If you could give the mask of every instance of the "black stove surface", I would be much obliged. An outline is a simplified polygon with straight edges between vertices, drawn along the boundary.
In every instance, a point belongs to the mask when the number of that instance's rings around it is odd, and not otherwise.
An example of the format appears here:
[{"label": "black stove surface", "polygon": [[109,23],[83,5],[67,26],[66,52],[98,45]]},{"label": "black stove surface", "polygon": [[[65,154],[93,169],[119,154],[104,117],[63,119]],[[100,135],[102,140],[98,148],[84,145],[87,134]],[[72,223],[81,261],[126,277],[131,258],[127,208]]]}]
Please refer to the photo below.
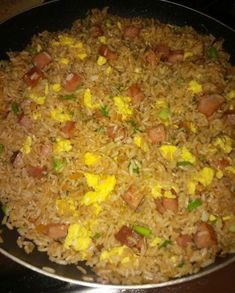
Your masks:
[{"label": "black stove surface", "polygon": [[[21,266],[1,255],[0,256],[0,293],[9,292],[25,292],[23,293],[32,292],[91,292],[95,293],[102,292],[126,292],[126,290],[108,289],[101,288],[99,289],[87,288],[67,283],[47,277],[32,271]],[[173,1],[193,8],[211,16],[223,22],[233,28],[235,28],[235,0],[229,0],[224,1],[218,0],[205,0],[179,1],[173,0]],[[221,270],[220,272],[214,273],[214,281],[207,287],[203,287],[207,281],[202,278],[198,281],[196,280],[194,285],[197,286],[197,292],[203,293],[204,292],[211,293],[222,292],[221,290],[227,293],[232,293],[234,288],[232,288],[228,285],[230,277],[235,281],[235,263],[230,266],[229,276],[226,271]],[[188,285],[177,285],[178,287],[174,286],[169,289],[166,288],[152,289],[151,292],[167,293],[169,292],[176,293],[180,292],[183,293],[193,293],[194,291],[189,282]],[[146,291],[150,292],[149,290],[135,290],[135,292],[142,293]],[[223,279],[222,288],[220,285]]]}]

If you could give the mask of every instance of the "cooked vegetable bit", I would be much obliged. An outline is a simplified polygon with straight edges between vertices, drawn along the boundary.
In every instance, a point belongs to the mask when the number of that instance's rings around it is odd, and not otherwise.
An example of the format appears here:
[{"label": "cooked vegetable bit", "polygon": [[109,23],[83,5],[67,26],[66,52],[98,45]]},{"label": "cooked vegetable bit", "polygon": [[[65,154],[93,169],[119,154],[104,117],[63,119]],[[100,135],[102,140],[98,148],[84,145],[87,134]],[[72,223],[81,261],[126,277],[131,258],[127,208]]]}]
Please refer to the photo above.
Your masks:
[{"label": "cooked vegetable bit", "polygon": [[56,172],[60,172],[64,169],[64,165],[60,159],[55,157],[52,159],[52,164],[53,168]]},{"label": "cooked vegetable bit", "polygon": [[158,246],[161,248],[165,248],[173,243],[172,242],[171,240],[165,240]]},{"label": "cooked vegetable bit", "polygon": [[208,57],[211,59],[217,59],[218,57],[217,49],[215,47],[211,47],[208,52]]},{"label": "cooked vegetable bit", "polygon": [[104,105],[100,107],[100,110],[103,116],[105,117],[109,117],[109,110],[107,105]]},{"label": "cooked vegetable bit", "polygon": [[132,228],[134,232],[136,232],[138,234],[147,238],[152,234],[152,231],[148,228],[144,226],[136,225],[135,224]]},{"label": "cooked vegetable bit", "polygon": [[194,199],[190,201],[187,207],[187,210],[190,212],[194,210],[200,206],[202,205],[202,203],[201,199]]},{"label": "cooked vegetable bit", "polygon": [[17,115],[18,117],[21,112],[19,105],[17,102],[12,102],[11,107],[12,112],[16,115]]},{"label": "cooked vegetable bit", "polygon": [[68,94],[70,95],[65,95],[61,96],[63,95],[58,96],[58,99],[61,100],[74,100],[76,98],[74,94]]},{"label": "cooked vegetable bit", "polygon": [[4,145],[2,144],[0,144],[0,156],[3,154],[4,150]]}]

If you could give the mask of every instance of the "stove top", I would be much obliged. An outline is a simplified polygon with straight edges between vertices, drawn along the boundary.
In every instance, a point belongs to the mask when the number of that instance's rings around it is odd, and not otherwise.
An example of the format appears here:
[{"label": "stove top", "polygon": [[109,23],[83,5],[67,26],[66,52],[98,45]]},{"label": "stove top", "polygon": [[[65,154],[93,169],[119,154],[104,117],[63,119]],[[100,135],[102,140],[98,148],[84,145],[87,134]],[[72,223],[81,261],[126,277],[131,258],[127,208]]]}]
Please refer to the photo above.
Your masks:
[{"label": "stove top", "polygon": [[[84,292],[103,293],[108,292],[112,293],[123,292],[127,292],[127,290],[96,288],[88,288],[67,283],[44,276],[23,267],[10,260],[4,256],[0,254],[0,292],[25,292],[23,293],[32,292]],[[205,293],[219,293],[223,292],[230,293],[234,292],[235,278],[235,262],[225,268],[213,273],[208,276],[182,284],[157,289],[139,290],[128,290],[128,292],[133,292],[140,293],[147,292],[170,293]],[[176,1],[172,1],[188,6],[205,13],[221,21],[235,29],[235,0],[230,0],[225,1],[217,0],[199,0],[185,1],[181,0]],[[0,2],[0,10],[2,5]]]}]

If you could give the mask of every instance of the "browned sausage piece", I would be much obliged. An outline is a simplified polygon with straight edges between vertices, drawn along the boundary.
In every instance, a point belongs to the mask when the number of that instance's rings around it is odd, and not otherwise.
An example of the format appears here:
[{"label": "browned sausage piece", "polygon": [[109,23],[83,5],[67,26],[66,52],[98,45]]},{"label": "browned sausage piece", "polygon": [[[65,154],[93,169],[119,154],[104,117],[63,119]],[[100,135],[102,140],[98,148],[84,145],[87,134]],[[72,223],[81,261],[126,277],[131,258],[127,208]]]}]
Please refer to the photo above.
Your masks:
[{"label": "browned sausage piece", "polygon": [[176,240],[177,244],[182,247],[185,248],[192,243],[192,239],[191,236],[190,236],[186,234],[182,234],[178,236]]},{"label": "browned sausage piece", "polygon": [[180,62],[184,60],[184,51],[182,50],[173,50],[175,51],[171,51],[168,58],[168,61],[172,63],[176,63]]},{"label": "browned sausage piece", "polygon": [[140,32],[140,29],[138,27],[131,25],[133,26],[129,26],[125,28],[124,33],[124,37],[129,38],[133,38],[131,39],[138,37]]},{"label": "browned sausage piece", "polygon": [[223,104],[224,100],[224,99],[221,95],[215,94],[211,95],[207,95],[202,97],[198,105],[198,111],[202,113],[207,117],[210,117],[215,111],[219,109],[219,107]]},{"label": "browned sausage piece", "polygon": [[103,31],[100,24],[95,24],[97,25],[93,25],[90,29],[90,34],[93,38],[97,38],[103,35]]},{"label": "browned sausage piece", "polygon": [[157,64],[158,64],[160,59],[157,56],[155,52],[151,49],[150,49],[146,52],[145,57],[146,61],[152,66],[156,65]]},{"label": "browned sausage piece", "polygon": [[129,207],[135,210],[136,210],[142,201],[144,196],[143,195],[143,194],[138,192],[137,187],[133,185],[132,184],[122,196],[121,196],[124,201],[129,205]]},{"label": "browned sausage piece", "polygon": [[163,198],[163,205],[166,210],[169,210],[173,212],[173,213],[177,213],[178,209],[178,199],[176,198]]},{"label": "browned sausage piece", "polygon": [[130,86],[128,90],[128,94],[132,99],[133,104],[138,104],[142,102],[144,100],[145,96],[140,87],[138,84],[134,84]]},{"label": "browned sausage piece", "polygon": [[46,226],[46,235],[50,238],[56,240],[60,238],[66,237],[68,229],[68,225],[62,224],[51,223]]},{"label": "browned sausage piece", "polygon": [[101,45],[99,49],[99,54],[104,57],[108,60],[113,60],[117,59],[117,53],[108,48],[108,46],[106,45]]},{"label": "browned sausage piece", "polygon": [[212,226],[205,222],[199,222],[197,226],[197,230],[195,234],[194,235],[193,239],[197,247],[197,248],[201,249],[202,248],[209,248],[217,244],[216,234]]},{"label": "browned sausage piece", "polygon": [[45,167],[33,166],[29,165],[27,168],[27,172],[29,176],[40,179],[45,173],[46,172],[46,168]]},{"label": "browned sausage piece", "polygon": [[131,229],[125,225],[119,230],[119,232],[115,234],[115,238],[123,245],[125,245],[131,248],[137,248],[139,251],[144,243],[144,238],[140,235],[136,233]]},{"label": "browned sausage piece", "polygon": [[166,133],[165,128],[163,124],[160,124],[155,127],[148,129],[147,133],[152,144],[156,144],[165,140],[166,140]]},{"label": "browned sausage piece", "polygon": [[75,129],[76,123],[73,121],[69,121],[65,122],[65,123],[61,130],[62,130],[63,133],[66,138],[71,138]]},{"label": "browned sausage piece", "polygon": [[168,59],[170,55],[170,50],[168,46],[164,44],[158,44],[156,45],[154,50],[156,54],[159,58],[160,60],[164,61],[168,60]]},{"label": "browned sausage piece", "polygon": [[226,122],[232,126],[235,126],[235,110],[229,110],[225,112],[224,113],[224,117]]},{"label": "browned sausage piece", "polygon": [[23,113],[22,112],[18,118],[18,123],[22,126],[29,130],[31,128],[32,124],[32,120],[27,116]]}]

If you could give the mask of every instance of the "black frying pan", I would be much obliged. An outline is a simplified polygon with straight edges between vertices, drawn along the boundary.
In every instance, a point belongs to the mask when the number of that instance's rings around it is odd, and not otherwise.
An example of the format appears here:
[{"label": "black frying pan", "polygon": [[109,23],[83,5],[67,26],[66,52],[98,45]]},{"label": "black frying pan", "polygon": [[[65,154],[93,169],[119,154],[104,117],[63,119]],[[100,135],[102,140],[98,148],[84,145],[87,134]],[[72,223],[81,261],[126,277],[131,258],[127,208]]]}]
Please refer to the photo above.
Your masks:
[{"label": "black frying pan", "polygon": [[[110,7],[110,13],[126,17],[132,17],[136,16],[147,17],[154,17],[158,19],[162,22],[174,24],[182,26],[187,25],[193,26],[198,32],[205,34],[211,33],[217,38],[224,39],[224,48],[231,56],[230,60],[234,65],[235,61],[235,31],[218,21],[208,16],[181,5],[162,0],[98,0],[84,0],[79,1],[73,0],[60,1],[56,0],[37,7],[8,20],[0,25],[0,38],[1,42],[0,49],[0,59],[7,59],[7,51],[22,50],[30,40],[32,36],[44,30],[53,31],[63,30],[70,27],[77,18],[84,17],[89,9],[97,7],[101,8],[106,6]],[[61,280],[70,282],[86,286],[105,286],[98,282],[95,274],[86,267],[88,274],[85,279],[82,273],[73,265],[62,266],[55,263],[50,262],[46,254],[35,251],[28,255],[21,249],[17,246],[16,241],[18,235],[15,230],[12,231],[3,226],[0,226],[3,232],[4,243],[0,244],[0,252],[21,264],[33,270]],[[180,283],[191,280],[210,273],[223,267],[235,260],[235,255],[230,255],[223,258],[217,259],[215,263],[207,267],[196,274],[158,284],[152,284],[125,286],[111,286],[122,288],[147,288],[160,287]],[[56,273],[50,273],[41,269],[44,267],[49,267],[54,269]],[[79,264],[85,267],[84,263]]]}]

